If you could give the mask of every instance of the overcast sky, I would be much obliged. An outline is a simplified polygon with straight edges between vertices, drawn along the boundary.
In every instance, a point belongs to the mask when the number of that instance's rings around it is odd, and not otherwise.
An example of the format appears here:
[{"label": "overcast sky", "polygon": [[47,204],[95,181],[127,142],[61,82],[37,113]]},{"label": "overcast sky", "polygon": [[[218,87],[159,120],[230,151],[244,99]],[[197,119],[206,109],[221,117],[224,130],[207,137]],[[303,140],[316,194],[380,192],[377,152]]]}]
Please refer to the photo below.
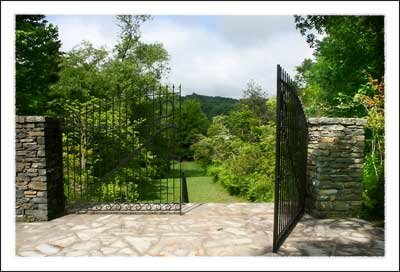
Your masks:
[{"label": "overcast sky", "polygon": [[[163,44],[170,56],[170,72],[163,82],[168,83],[181,84],[183,94],[190,94],[194,92],[207,95],[239,98],[247,83],[252,79],[259,84],[270,95],[274,95],[276,90],[276,65],[281,64],[293,77],[295,67],[301,63],[306,57],[312,57],[312,50],[308,46],[305,39],[295,27],[293,16],[164,16],[153,16],[152,20],[145,22],[142,27],[142,40],[149,42],[159,42]],[[105,45],[110,50],[116,42],[118,29],[114,16],[95,16],[91,15],[83,16],[60,15],[58,16],[47,16],[48,21],[58,26],[63,51],[67,51],[85,39],[97,46]]]}]

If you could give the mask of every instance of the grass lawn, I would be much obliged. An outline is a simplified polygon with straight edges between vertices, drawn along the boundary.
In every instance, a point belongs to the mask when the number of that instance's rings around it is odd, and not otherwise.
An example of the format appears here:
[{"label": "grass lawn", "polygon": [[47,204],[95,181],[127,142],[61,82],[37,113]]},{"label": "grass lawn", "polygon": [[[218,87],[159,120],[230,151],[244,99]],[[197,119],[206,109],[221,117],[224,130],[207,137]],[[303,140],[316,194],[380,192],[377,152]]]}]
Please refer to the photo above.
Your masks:
[{"label": "grass lawn", "polygon": [[212,180],[213,177],[205,176],[205,171],[200,165],[195,162],[182,162],[182,170],[185,171],[187,178],[187,184],[188,190],[189,202],[197,202],[202,203],[213,202],[217,203],[238,202],[246,202],[246,200],[236,196],[231,196],[224,187],[220,184]]},{"label": "grass lawn", "polygon": [[[226,189],[220,184],[213,181],[212,177],[206,176],[204,169],[198,164],[195,162],[186,161],[181,163],[182,170],[186,174],[189,202],[194,203],[207,203],[211,202],[218,203],[241,202],[248,202],[248,201],[237,196],[230,195]],[[138,194],[142,197],[138,201],[151,202],[179,202],[180,198],[180,180],[176,175],[176,178],[163,179],[159,180],[155,180],[151,183],[145,183],[139,186],[140,193]],[[179,169],[178,163],[176,164],[174,169]]]},{"label": "grass lawn", "polygon": [[[230,195],[226,189],[220,184],[213,181],[212,177],[206,176],[204,169],[196,162],[186,161],[181,163],[182,170],[186,174],[189,202],[194,203],[207,203],[211,202],[218,203],[241,202],[248,202],[245,199],[235,196]],[[159,202],[161,198],[161,202],[179,202],[180,196],[180,181],[178,177],[174,179],[164,179],[155,181],[147,188],[141,186],[142,196],[142,200],[152,202]],[[175,169],[179,169],[179,167],[176,163]]]},{"label": "grass lawn", "polygon": [[189,198],[189,202],[205,203],[212,202],[217,203],[240,202],[246,202],[246,200],[235,196],[231,196],[227,191],[221,184],[212,181],[212,177],[202,176],[204,177],[188,177],[187,180],[188,194]]}]

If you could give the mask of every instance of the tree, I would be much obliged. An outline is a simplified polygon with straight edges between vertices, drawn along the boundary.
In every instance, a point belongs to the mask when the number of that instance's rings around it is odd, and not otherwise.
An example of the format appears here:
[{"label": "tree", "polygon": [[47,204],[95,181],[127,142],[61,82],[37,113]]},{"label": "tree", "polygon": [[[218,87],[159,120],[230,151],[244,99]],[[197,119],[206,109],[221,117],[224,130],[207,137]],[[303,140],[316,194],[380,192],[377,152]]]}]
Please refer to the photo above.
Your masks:
[{"label": "tree", "polygon": [[243,140],[253,142],[258,140],[258,134],[254,130],[258,126],[262,124],[262,120],[251,110],[249,106],[243,104],[239,109],[235,111],[231,111],[229,115],[228,124],[229,130],[235,135],[239,137]]},{"label": "tree", "polygon": [[310,73],[311,68],[313,64],[313,62],[311,59],[307,58],[306,58],[300,65],[296,67],[296,74],[294,78],[295,82],[297,83],[297,87],[301,88],[305,88],[307,85],[308,81],[307,81],[309,77],[308,73]]},{"label": "tree", "polygon": [[228,115],[230,111],[236,109],[239,103],[237,99],[230,98],[226,97],[214,96],[209,96],[201,95],[194,93],[190,94],[192,95],[187,95],[181,99],[184,101],[188,99],[192,99],[196,100],[200,102],[202,111],[203,111],[211,122],[212,118],[218,115]]},{"label": "tree", "polygon": [[139,15],[135,16],[129,15],[116,15],[120,29],[119,41],[114,48],[114,58],[110,61],[108,69],[110,76],[114,74],[118,77],[114,77],[117,95],[123,90],[141,89],[141,91],[145,91],[145,86],[153,86],[160,80],[163,75],[169,71],[169,58],[168,53],[160,43],[155,43],[149,44],[141,41],[140,26],[152,17],[145,15]]},{"label": "tree", "polygon": [[243,90],[243,97],[240,101],[241,104],[246,106],[257,116],[261,119],[261,121],[265,123],[270,117],[267,113],[266,100],[267,102],[267,96],[266,92],[263,91],[261,86],[257,84],[254,80],[250,80],[247,84],[246,89]]},{"label": "tree", "polygon": [[198,139],[199,135],[205,135],[207,131],[208,125],[208,120],[206,115],[202,112],[200,103],[195,100],[185,100],[181,106],[180,117],[179,138],[181,146],[184,156],[189,157],[193,155],[193,152],[188,148]]},{"label": "tree", "polygon": [[[109,99],[123,95],[129,94],[130,97],[137,96],[145,96],[154,86],[158,84],[162,76],[168,72],[168,54],[161,44],[156,43],[150,44],[141,41],[140,25],[150,18],[147,16],[130,16],[126,15],[117,17],[120,28],[120,32],[119,39],[115,47],[112,51],[107,51],[104,47],[96,48],[88,41],[84,41],[65,54],[62,60],[59,82],[51,87],[51,104],[54,112],[62,113],[62,106],[70,101],[76,101],[80,103],[85,103],[94,99]],[[139,116],[144,114],[143,107],[144,103],[139,99],[136,101],[140,104],[135,109],[135,113]]]},{"label": "tree", "polygon": [[59,73],[60,80],[51,87],[51,100],[52,110],[61,114],[63,106],[66,100],[73,101],[75,100],[83,104],[93,98],[97,98],[104,99],[110,96],[109,91],[112,90],[112,82],[105,72],[105,68],[109,54],[103,47],[96,49],[92,44],[87,41],[83,41],[80,45],[76,46],[64,54],[60,65],[61,69]]},{"label": "tree", "polygon": [[44,20],[44,15],[16,15],[16,40],[15,44],[16,48],[16,114],[21,115],[43,115],[48,108],[47,103],[49,99],[49,86],[57,82],[61,54],[60,49],[61,43],[58,37],[58,28]]},{"label": "tree", "polygon": [[[314,55],[316,60],[311,63],[307,60],[298,69],[302,81],[306,83],[305,90],[309,87],[313,90],[311,94],[317,97],[321,104],[326,106],[327,114],[334,116],[361,116],[367,114],[362,107],[355,105],[349,105],[357,91],[368,79],[369,74],[374,78],[381,78],[384,73],[384,16],[295,16],[296,27],[306,36],[310,46],[315,48]],[[323,34],[323,38],[318,38],[316,33]]]}]

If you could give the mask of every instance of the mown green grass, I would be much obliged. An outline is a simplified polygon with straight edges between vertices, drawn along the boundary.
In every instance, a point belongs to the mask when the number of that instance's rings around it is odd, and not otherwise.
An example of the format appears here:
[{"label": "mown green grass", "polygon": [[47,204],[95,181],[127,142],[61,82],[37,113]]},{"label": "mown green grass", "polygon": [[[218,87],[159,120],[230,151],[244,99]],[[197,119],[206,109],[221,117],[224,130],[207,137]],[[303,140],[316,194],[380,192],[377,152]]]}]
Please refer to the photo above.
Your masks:
[{"label": "mown green grass", "polygon": [[246,200],[236,196],[232,196],[228,193],[226,189],[222,187],[222,185],[213,181],[211,177],[204,176],[200,177],[188,177],[187,180],[188,194],[189,198],[189,202],[204,203],[214,202],[215,203],[243,202],[246,202]]},{"label": "mown green grass", "polygon": [[182,171],[185,171],[187,178],[187,184],[188,190],[189,202],[205,203],[212,202],[216,203],[239,202],[244,202],[247,200],[235,196],[231,196],[227,191],[222,185],[218,183],[213,181],[212,177],[206,176],[205,170],[201,166],[195,162],[182,162]]},{"label": "mown green grass", "polygon": [[[190,203],[219,203],[242,202],[246,202],[245,199],[235,196],[230,195],[226,189],[220,184],[213,181],[212,177],[206,175],[205,171],[198,163],[186,161],[181,163],[181,168],[185,173],[187,182],[188,194]],[[170,179],[154,180],[151,184],[139,186],[141,198],[140,201],[151,202],[180,202],[180,178]],[[179,169],[178,163],[176,164],[174,169]]]}]

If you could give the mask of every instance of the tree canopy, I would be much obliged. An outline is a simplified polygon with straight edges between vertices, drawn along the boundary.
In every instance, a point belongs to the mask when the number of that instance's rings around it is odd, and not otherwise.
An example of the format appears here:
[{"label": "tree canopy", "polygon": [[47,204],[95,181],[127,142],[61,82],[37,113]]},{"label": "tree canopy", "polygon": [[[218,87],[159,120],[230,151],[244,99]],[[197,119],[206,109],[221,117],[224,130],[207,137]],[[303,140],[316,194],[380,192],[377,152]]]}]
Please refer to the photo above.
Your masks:
[{"label": "tree canopy", "polygon": [[142,92],[143,94],[147,92],[150,86],[154,86],[159,83],[162,76],[168,72],[169,66],[168,62],[169,58],[167,52],[161,44],[157,43],[148,44],[141,41],[140,26],[147,20],[149,20],[149,16],[129,16],[117,16],[120,29],[119,39],[113,50],[107,51],[104,47],[96,48],[88,41],[84,41],[66,53],[62,60],[59,82],[51,87],[52,103],[54,111],[61,110],[60,104],[64,104],[67,101],[76,101],[82,103],[98,98],[103,99]]},{"label": "tree canopy", "polygon": [[211,121],[213,117],[222,114],[227,115],[230,111],[238,106],[238,99],[216,96],[209,96],[193,93],[182,98],[184,101],[188,99],[192,99],[196,100],[200,102],[202,111],[206,114],[207,118]]},{"label": "tree canopy", "polygon": [[15,54],[16,58],[16,113],[19,115],[41,115],[48,109],[49,93],[49,86],[56,83],[59,77],[58,73],[60,68],[61,56],[60,48],[62,44],[58,38],[58,31],[57,27],[50,24],[45,20],[43,15],[16,15],[16,38],[15,43],[16,49]]},{"label": "tree canopy", "polygon": [[[369,76],[380,79],[384,74],[384,16],[295,16],[296,26],[302,34],[307,36],[307,40],[311,47],[315,48],[314,52],[315,60],[306,60],[297,68],[298,76],[298,82],[303,89],[303,95],[310,106],[309,113],[314,115],[349,116],[361,116],[366,114],[364,108],[358,105],[351,104],[354,96],[360,87],[367,82]],[[316,35],[320,34],[322,38]]]},{"label": "tree canopy", "polygon": [[263,91],[262,87],[253,80],[250,80],[247,84],[246,88],[243,91],[243,98],[239,100],[242,105],[246,105],[255,115],[259,117],[262,122],[265,123],[269,120],[273,118],[273,117],[269,115],[266,104],[267,98],[267,92]]},{"label": "tree canopy", "polygon": [[198,101],[193,99],[189,99],[184,101],[181,106],[180,115],[179,139],[181,146],[183,155],[190,158],[193,156],[193,152],[190,151],[189,148],[200,136],[206,134],[209,122],[206,116],[201,109],[201,105]]}]

